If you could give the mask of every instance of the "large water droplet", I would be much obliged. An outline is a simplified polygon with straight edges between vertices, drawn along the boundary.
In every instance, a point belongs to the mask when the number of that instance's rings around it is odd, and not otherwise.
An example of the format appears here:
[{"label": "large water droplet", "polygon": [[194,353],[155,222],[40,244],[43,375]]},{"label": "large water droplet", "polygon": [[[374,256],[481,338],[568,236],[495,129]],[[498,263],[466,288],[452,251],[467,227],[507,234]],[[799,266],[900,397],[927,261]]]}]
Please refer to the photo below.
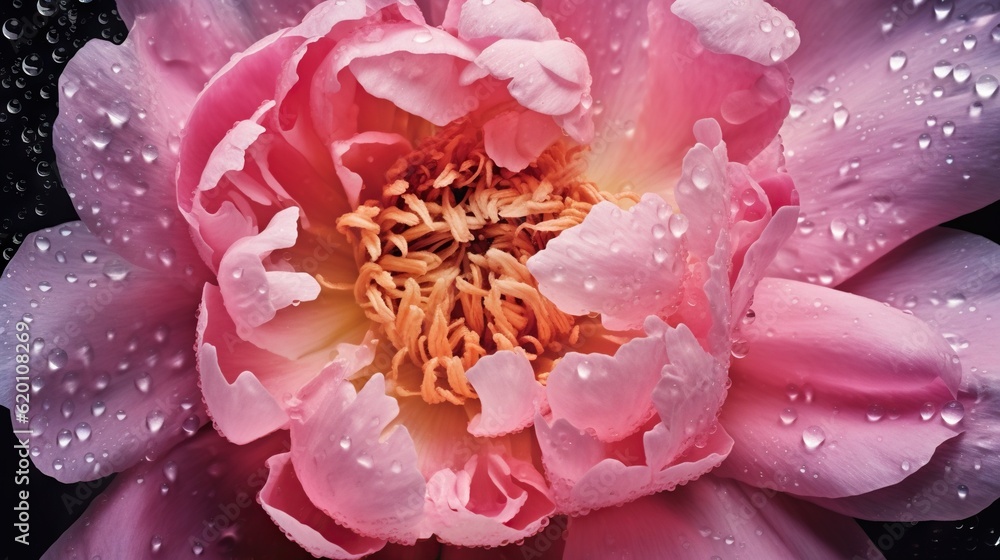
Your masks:
[{"label": "large water droplet", "polygon": [[945,404],[942,408],[940,414],[943,421],[949,426],[953,426],[961,422],[964,417],[965,412],[964,405],[956,399]]},{"label": "large water droplet", "polygon": [[587,380],[591,375],[593,371],[592,366],[589,361],[582,361],[577,367],[577,373],[578,377],[582,380]]},{"label": "large water droplet", "polygon": [[779,415],[779,417],[783,425],[788,426],[794,423],[797,419],[797,412],[792,408],[788,407],[788,408],[783,409]]},{"label": "large water droplet", "polygon": [[351,438],[348,436],[344,436],[340,439],[339,444],[340,448],[345,451],[349,450],[351,448],[352,442]]},{"label": "large water droplet", "polygon": [[165,421],[165,416],[163,412],[159,410],[153,410],[147,416],[146,421],[146,425],[150,432],[155,434],[161,429]]},{"label": "large water droplet", "polygon": [[898,50],[891,54],[889,58],[889,66],[892,71],[898,71],[902,69],[905,65],[907,61],[907,55],[904,51]]},{"label": "large water droplet", "polygon": [[866,417],[869,422],[877,422],[881,420],[884,416],[885,412],[883,406],[877,403],[872,405],[867,409]]},{"label": "large water droplet", "polygon": [[983,99],[987,99],[993,96],[1000,87],[1000,83],[996,77],[990,74],[984,74],[978,78],[975,85],[975,89],[978,96]]},{"label": "large water droplet", "polygon": [[810,426],[803,431],[802,440],[807,450],[813,451],[823,444],[826,437],[825,432],[818,426]]}]

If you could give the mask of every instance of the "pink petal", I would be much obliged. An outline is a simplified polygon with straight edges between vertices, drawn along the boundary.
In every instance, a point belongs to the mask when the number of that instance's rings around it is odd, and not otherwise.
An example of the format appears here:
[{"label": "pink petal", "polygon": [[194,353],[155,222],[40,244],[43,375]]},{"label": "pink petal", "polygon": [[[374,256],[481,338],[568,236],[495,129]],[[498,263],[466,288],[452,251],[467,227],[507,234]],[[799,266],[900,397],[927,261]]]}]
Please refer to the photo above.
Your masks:
[{"label": "pink petal", "polygon": [[560,560],[564,559],[565,533],[567,522],[565,517],[560,516],[552,518],[542,531],[517,543],[493,548],[476,548],[445,546],[441,551],[440,556],[434,556],[428,559],[453,560]]},{"label": "pink petal", "polygon": [[777,63],[790,57],[798,47],[800,39],[793,23],[785,15],[762,0],[752,0],[736,5],[727,0],[677,0],[671,6],[671,12],[698,28],[700,42],[711,51],[722,54],[731,54],[741,56],[765,66]]},{"label": "pink petal", "polygon": [[552,22],[540,13],[537,7],[532,4],[518,0],[495,0],[488,2],[461,2],[461,10],[457,29],[459,38],[481,46],[500,39],[522,39],[533,41],[559,40],[559,34]]},{"label": "pink petal", "polygon": [[405,138],[397,134],[368,131],[356,135],[347,140],[333,142],[332,149],[336,168],[349,202],[354,208],[361,202],[372,199],[380,200],[382,195],[381,189],[386,184],[385,171],[400,158],[412,151],[412,146]]},{"label": "pink petal", "polygon": [[[207,420],[198,389],[192,345],[195,337],[196,289],[160,273],[128,263],[89,232],[80,221],[28,235],[0,281],[4,304],[0,308],[4,367],[3,404],[9,408],[29,398],[30,425],[17,421],[16,409],[11,411],[16,429],[31,429],[32,456],[39,470],[64,482],[96,479],[132,466],[149,454],[160,454],[194,432]],[[16,356],[28,354],[30,374],[22,379],[31,389],[15,401]],[[22,321],[28,330],[16,326]]]},{"label": "pink petal", "polygon": [[439,539],[446,543],[462,546],[478,546],[514,542],[538,532],[555,509],[543,476],[529,463],[510,457],[495,449],[488,449],[471,457],[461,470],[446,469],[437,472],[427,482],[427,494],[429,507],[427,523]]},{"label": "pink petal", "polygon": [[729,480],[706,477],[682,488],[637,500],[618,508],[608,508],[570,519],[565,557],[583,560],[615,557],[692,559],[742,557],[760,559],[793,558],[836,559],[853,558],[882,558],[881,554],[853,520],[767,490],[757,490]]},{"label": "pink petal", "polygon": [[287,448],[287,438],[274,436],[245,446],[231,445],[211,430],[205,430],[163,456],[140,464],[115,479],[107,490],[93,502],[80,519],[55,542],[44,557],[51,559],[76,558],[184,558],[193,557],[215,559],[260,557],[275,558],[310,558],[301,548],[287,539],[255,502],[255,494],[265,484],[266,474],[262,466],[267,458]]},{"label": "pink petal", "polygon": [[551,117],[531,111],[507,111],[489,120],[483,127],[486,152],[497,165],[512,171],[520,171],[527,167],[547,148],[561,136],[562,130]]},{"label": "pink petal", "polygon": [[646,194],[639,203],[625,212],[609,201],[595,205],[581,224],[562,233],[528,261],[529,269],[538,282],[540,291],[563,311],[577,316],[599,311],[604,326],[613,330],[639,329],[648,315],[655,315],[666,318],[679,307],[686,270],[686,253],[681,237],[671,233],[671,225],[681,219],[672,215],[671,207],[658,195]]},{"label": "pink petal", "polygon": [[661,377],[661,370],[667,362],[667,349],[662,337],[635,338],[621,346],[614,355],[568,353],[558,363],[547,379],[547,398],[554,418],[562,418],[604,441],[611,442],[620,440],[632,434],[654,415],[652,392]]},{"label": "pink petal", "polygon": [[[569,114],[581,104],[590,104],[589,93],[591,79],[586,57],[579,47],[569,42],[556,39],[544,41],[504,38],[485,48],[475,60],[476,64],[489,71],[491,75],[501,80],[511,80],[506,88],[523,107],[543,114],[557,116]],[[574,138],[580,142],[588,142],[590,138]]]},{"label": "pink petal", "polygon": [[542,13],[553,19],[561,35],[570,37],[587,55],[594,81],[591,94],[601,113],[595,116],[596,135],[587,176],[608,190],[625,189],[640,192],[668,193],[679,173],[679,162],[693,143],[692,127],[697,120],[713,117],[721,123],[732,161],[746,163],[770,143],[788,112],[787,73],[781,64],[770,68],[738,56],[717,54],[705,49],[698,41],[696,28],[671,13],[666,2],[624,1],[565,2],[561,0],[542,1]]},{"label": "pink petal", "polygon": [[[977,94],[977,89],[987,94],[997,75],[990,34],[1000,18],[993,10],[979,11],[976,3],[956,3],[943,19],[935,15],[936,3],[914,3],[903,13],[877,3],[866,3],[848,11],[828,3],[821,6],[786,0],[774,3],[794,19],[802,32],[803,46],[789,62],[796,83],[794,115],[782,130],[789,171],[794,178],[801,198],[804,221],[771,269],[771,274],[835,286],[919,232],[1000,199],[996,184],[997,119],[994,101]],[[966,48],[962,38],[970,34],[978,38],[978,48]]]},{"label": "pink petal", "polygon": [[304,401],[301,412],[292,412],[291,432],[293,465],[303,488],[314,504],[338,523],[363,535],[408,544],[416,542],[424,505],[425,479],[417,468],[416,450],[406,428],[402,426],[387,427],[398,414],[399,408],[394,398],[386,396],[384,376],[376,373],[358,393],[350,382],[323,375],[300,394]]},{"label": "pink petal", "polygon": [[[552,406],[552,422],[538,414],[535,420],[535,429],[545,466],[561,510],[573,514],[624,503],[637,497],[673,488],[696,478],[718,466],[730,451],[733,441],[726,432],[718,427],[715,418],[723,396],[725,368],[700,346],[687,327],[669,328],[660,320],[650,317],[646,326],[649,338],[634,340],[627,344],[628,351],[615,356],[615,361],[637,350],[646,350],[647,368],[652,367],[653,376],[640,382],[652,389],[651,396],[635,395],[636,403],[618,405],[643,410],[642,400],[652,400],[658,413],[633,434],[621,434],[603,425],[609,434],[602,439],[589,418],[578,420],[586,429],[558,416],[560,409],[575,404],[567,397],[564,404]],[[666,363],[662,352],[646,347],[655,343],[664,346],[670,362]],[[576,408],[568,408],[575,419],[584,415]],[[616,429],[620,419],[610,418],[605,421]],[[589,361],[606,360],[605,356],[589,355]],[[559,391],[552,391],[549,398],[558,402]],[[621,414],[622,408],[607,407]],[[630,415],[629,419],[641,420],[640,416]],[[575,395],[584,399],[582,391]],[[607,385],[600,390],[610,391]],[[593,372],[584,375],[589,379]]]},{"label": "pink petal", "polygon": [[[997,436],[998,415],[996,367],[1000,360],[996,321],[1000,314],[1000,253],[996,244],[974,235],[938,228],[918,236],[843,285],[843,289],[885,302],[925,320],[948,341],[961,360],[962,378],[958,401],[963,403],[964,415],[956,426],[966,430],[962,434],[941,444],[928,463],[898,484],[858,496],[817,502],[821,505],[856,517],[883,520],[963,519],[977,513],[1000,497],[1000,480],[990,474],[1000,470],[1000,443]],[[940,423],[943,409],[923,411],[934,416],[930,422]],[[954,421],[960,416],[952,408],[950,420]]]},{"label": "pink petal", "polygon": [[477,108],[479,102],[472,87],[461,80],[461,75],[475,57],[475,51],[451,35],[439,29],[408,23],[383,25],[379,27],[381,38],[373,43],[363,31],[344,42],[344,52],[337,56],[337,69],[348,66],[357,80],[370,94],[390,101],[403,110],[423,118],[439,126],[443,126]]},{"label": "pink petal", "polygon": [[749,354],[733,363],[730,373],[733,382],[720,419],[737,443],[719,473],[753,485],[763,485],[803,496],[836,497],[858,494],[896,483],[930,460],[936,447],[962,430],[941,421],[922,421],[921,410],[926,402],[940,407],[951,401],[961,373],[950,347],[922,321],[871,300],[821,287],[786,280],[768,279],[761,283],[755,294],[756,321],[742,328]]},{"label": "pink petal", "polygon": [[173,179],[179,130],[192,104],[196,91],[176,84],[154,60],[144,39],[151,33],[150,22],[141,22],[120,47],[104,41],[91,41],[75,55],[60,78],[60,113],[54,125],[54,144],[60,173],[82,219],[97,236],[130,262],[175,277],[198,279],[205,278],[205,270],[190,239],[185,221],[177,211]]},{"label": "pink petal", "polygon": [[530,363],[522,352],[508,351],[500,351],[482,358],[466,372],[466,377],[478,396],[483,410],[469,421],[468,432],[477,437],[495,437],[519,431],[531,425],[537,405],[544,397],[544,389],[536,380]]},{"label": "pink petal", "polygon": [[732,289],[732,324],[738,325],[747,312],[752,301],[755,288],[765,275],[765,271],[796,227],[799,213],[797,207],[786,206],[778,209],[758,237],[749,247],[743,257],[737,278]]},{"label": "pink petal", "polygon": [[281,453],[271,457],[267,462],[269,473],[267,480],[259,495],[259,501],[264,510],[286,535],[315,556],[340,559],[357,559],[381,549],[386,543],[382,540],[361,536],[337,524],[314,506],[300,484],[292,467],[290,453]]},{"label": "pink petal", "polygon": [[257,328],[274,319],[279,311],[302,302],[308,302],[316,299],[321,289],[317,281],[307,273],[268,269],[278,265],[271,265],[270,253],[278,249],[293,247],[298,236],[296,227],[299,211],[298,207],[290,207],[277,213],[268,225],[260,234],[242,239],[233,244],[221,260],[219,268],[220,289],[228,312],[236,325],[238,335],[265,349],[274,347],[279,341],[265,338],[263,333],[259,333]]},{"label": "pink petal", "polygon": [[285,426],[288,420],[286,412],[288,398],[294,395],[320,372],[328,359],[326,352],[313,353],[296,360],[288,360],[245,341],[237,335],[237,328],[226,311],[220,291],[215,285],[207,284],[204,290],[199,314],[198,337],[198,358],[202,392],[207,406],[217,429],[230,441],[239,444],[247,443]]}]

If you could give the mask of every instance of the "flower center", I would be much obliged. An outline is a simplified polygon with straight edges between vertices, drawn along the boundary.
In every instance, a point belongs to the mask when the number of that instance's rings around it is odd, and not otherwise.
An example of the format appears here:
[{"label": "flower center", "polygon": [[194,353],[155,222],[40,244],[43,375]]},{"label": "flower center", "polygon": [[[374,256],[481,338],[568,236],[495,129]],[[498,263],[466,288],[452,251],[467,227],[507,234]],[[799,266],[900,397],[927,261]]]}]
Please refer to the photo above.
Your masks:
[{"label": "flower center", "polygon": [[386,372],[400,396],[420,395],[427,403],[462,403],[477,396],[464,375],[479,359],[496,351],[521,347],[535,364],[536,376],[543,382],[551,368],[539,367],[538,357],[577,343],[580,336],[579,319],[562,312],[539,292],[525,262],[562,231],[581,223],[593,205],[602,201],[636,200],[631,194],[614,195],[600,191],[582,178],[584,148],[557,141],[524,171],[511,172],[496,165],[486,154],[481,131],[460,120],[444,128],[390,168],[380,200],[370,200],[337,221],[337,229],[351,240],[360,271],[353,292],[368,318],[376,324],[392,348],[391,372]]}]

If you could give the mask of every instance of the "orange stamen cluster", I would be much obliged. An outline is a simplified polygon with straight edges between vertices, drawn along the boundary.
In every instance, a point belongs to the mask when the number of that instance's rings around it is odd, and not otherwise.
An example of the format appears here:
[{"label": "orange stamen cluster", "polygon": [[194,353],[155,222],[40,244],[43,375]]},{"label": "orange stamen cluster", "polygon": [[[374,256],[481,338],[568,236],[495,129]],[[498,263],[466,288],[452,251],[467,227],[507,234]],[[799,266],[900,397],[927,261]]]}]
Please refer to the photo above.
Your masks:
[{"label": "orange stamen cluster", "polygon": [[[560,311],[538,291],[537,285],[526,267],[526,261],[562,231],[581,223],[593,205],[604,200],[636,199],[630,194],[610,195],[581,179],[584,149],[557,141],[526,169],[517,173],[498,167],[486,154],[481,133],[459,121],[442,130],[389,169],[381,200],[371,200],[338,219],[336,228],[354,243],[359,270],[353,293],[369,319],[382,328],[385,340],[395,348],[389,378],[399,396],[419,395],[429,403],[461,403],[477,396],[464,375],[479,359],[493,352],[521,347],[532,361],[547,352],[560,352],[564,343],[576,344],[580,330],[575,318]],[[538,372],[541,381],[548,372]]]}]

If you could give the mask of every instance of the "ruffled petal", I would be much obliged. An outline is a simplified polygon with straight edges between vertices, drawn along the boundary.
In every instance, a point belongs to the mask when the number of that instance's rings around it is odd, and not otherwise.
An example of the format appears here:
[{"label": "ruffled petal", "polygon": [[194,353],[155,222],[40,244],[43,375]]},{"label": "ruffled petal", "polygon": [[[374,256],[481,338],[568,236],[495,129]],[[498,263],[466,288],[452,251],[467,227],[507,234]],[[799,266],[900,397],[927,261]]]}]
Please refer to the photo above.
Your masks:
[{"label": "ruffled petal", "polygon": [[768,490],[759,490],[731,481],[709,476],[676,490],[640,499],[618,508],[607,508],[570,520],[564,557],[585,560],[613,557],[699,559],[711,557],[735,557],[765,560],[780,558],[806,558],[825,559],[862,558],[879,559],[883,556],[853,520]]},{"label": "ruffled petal", "polygon": [[639,329],[649,314],[666,318],[676,310],[683,294],[682,286],[686,275],[686,252],[680,235],[670,233],[686,217],[674,215],[669,205],[658,195],[648,194],[626,212],[609,202],[602,202],[594,206],[580,225],[564,232],[547,244],[546,248],[529,259],[528,266],[543,295],[557,305],[561,311],[575,315],[599,312],[604,327],[614,330]]},{"label": "ruffled petal", "polygon": [[337,524],[314,506],[300,484],[292,467],[290,453],[280,453],[266,460],[269,474],[266,482],[259,495],[259,501],[264,510],[286,535],[316,557],[320,557],[350,560],[358,559],[381,549],[387,542],[383,540],[361,536]]},{"label": "ruffled petal", "polygon": [[730,373],[733,384],[719,419],[737,442],[719,473],[752,485],[765,486],[803,496],[838,497],[858,494],[899,482],[928,461],[938,445],[956,436],[962,428],[937,419],[927,422],[921,415],[925,402],[939,408],[952,401],[961,374],[953,350],[926,323],[871,300],[825,288],[786,280],[769,279],[762,282],[755,293],[756,320],[741,331],[749,346],[747,355],[733,362]]},{"label": "ruffled petal", "polygon": [[536,380],[531,364],[522,352],[508,351],[500,351],[482,358],[466,372],[466,377],[478,396],[482,406],[482,411],[471,419],[468,426],[468,432],[477,437],[495,437],[519,431],[531,425],[536,409],[544,398],[544,389]]},{"label": "ruffled petal", "polygon": [[1000,422],[997,369],[1000,359],[997,319],[1000,315],[1000,246],[974,235],[939,228],[928,231],[894,251],[843,285],[843,289],[885,302],[926,321],[945,338],[961,360],[962,378],[958,399],[962,406],[945,408],[935,406],[922,411],[934,424],[946,418],[965,430],[962,434],[941,444],[927,464],[897,484],[862,495],[832,500],[815,500],[822,506],[856,517],[869,519],[910,521],[963,519],[978,513],[1000,497],[1000,480],[989,474],[1000,470],[1000,442],[996,428]]},{"label": "ruffled petal", "polygon": [[184,558],[191,557],[217,559],[260,557],[298,559],[311,558],[304,550],[284,536],[256,502],[254,496],[265,483],[266,473],[262,466],[267,458],[287,448],[287,437],[274,436],[245,446],[232,445],[209,429],[173,449],[169,454],[141,464],[117,477],[103,494],[96,498],[80,519],[53,544],[43,557],[52,560],[70,558]]},{"label": "ruffled petal", "polygon": [[802,223],[771,268],[772,275],[831,285],[841,282],[923,230],[979,208],[1000,198],[996,185],[998,151],[995,49],[989,33],[1000,21],[1000,14],[978,2],[911,2],[902,7],[874,2],[851,7],[784,0],[774,3],[796,21],[802,33],[803,45],[789,62],[796,85],[794,108],[781,133],[786,150],[788,170],[796,180],[803,212]]},{"label": "ruffled petal", "polygon": [[787,59],[794,53],[800,43],[800,39],[793,22],[786,16],[762,0],[752,0],[736,5],[726,0],[676,0],[671,6],[671,11],[698,29],[700,42],[707,48],[716,53],[738,55],[763,65],[771,65]]},{"label": "ruffled petal", "polygon": [[427,522],[439,539],[446,543],[462,546],[478,546],[515,542],[538,532],[555,509],[544,478],[532,464],[512,457],[496,448],[486,447],[478,454],[470,457],[462,469],[444,469],[431,476],[427,484],[428,514]]},{"label": "ruffled petal", "polygon": [[402,426],[387,427],[400,411],[395,399],[385,395],[385,380],[381,374],[375,374],[359,392],[351,384],[332,375],[320,377],[300,393],[302,409],[291,413],[291,451],[295,471],[306,493],[317,507],[338,523],[363,535],[411,545],[416,541],[424,507],[425,479],[417,468],[416,450],[407,429]]},{"label": "ruffled petal", "polygon": [[[31,454],[40,471],[63,482],[96,479],[130,467],[147,456],[157,456],[197,430],[207,420],[198,389],[193,351],[197,305],[196,288],[124,260],[88,231],[80,221],[29,235],[7,268],[0,286],[4,302],[0,310],[4,372],[4,405],[28,404],[30,424],[20,423],[18,409],[11,409],[15,427],[31,429]],[[28,365],[29,372],[16,380],[29,384],[30,390],[15,399],[15,378],[18,365]],[[29,356],[29,364],[17,362],[17,356]]]}]

